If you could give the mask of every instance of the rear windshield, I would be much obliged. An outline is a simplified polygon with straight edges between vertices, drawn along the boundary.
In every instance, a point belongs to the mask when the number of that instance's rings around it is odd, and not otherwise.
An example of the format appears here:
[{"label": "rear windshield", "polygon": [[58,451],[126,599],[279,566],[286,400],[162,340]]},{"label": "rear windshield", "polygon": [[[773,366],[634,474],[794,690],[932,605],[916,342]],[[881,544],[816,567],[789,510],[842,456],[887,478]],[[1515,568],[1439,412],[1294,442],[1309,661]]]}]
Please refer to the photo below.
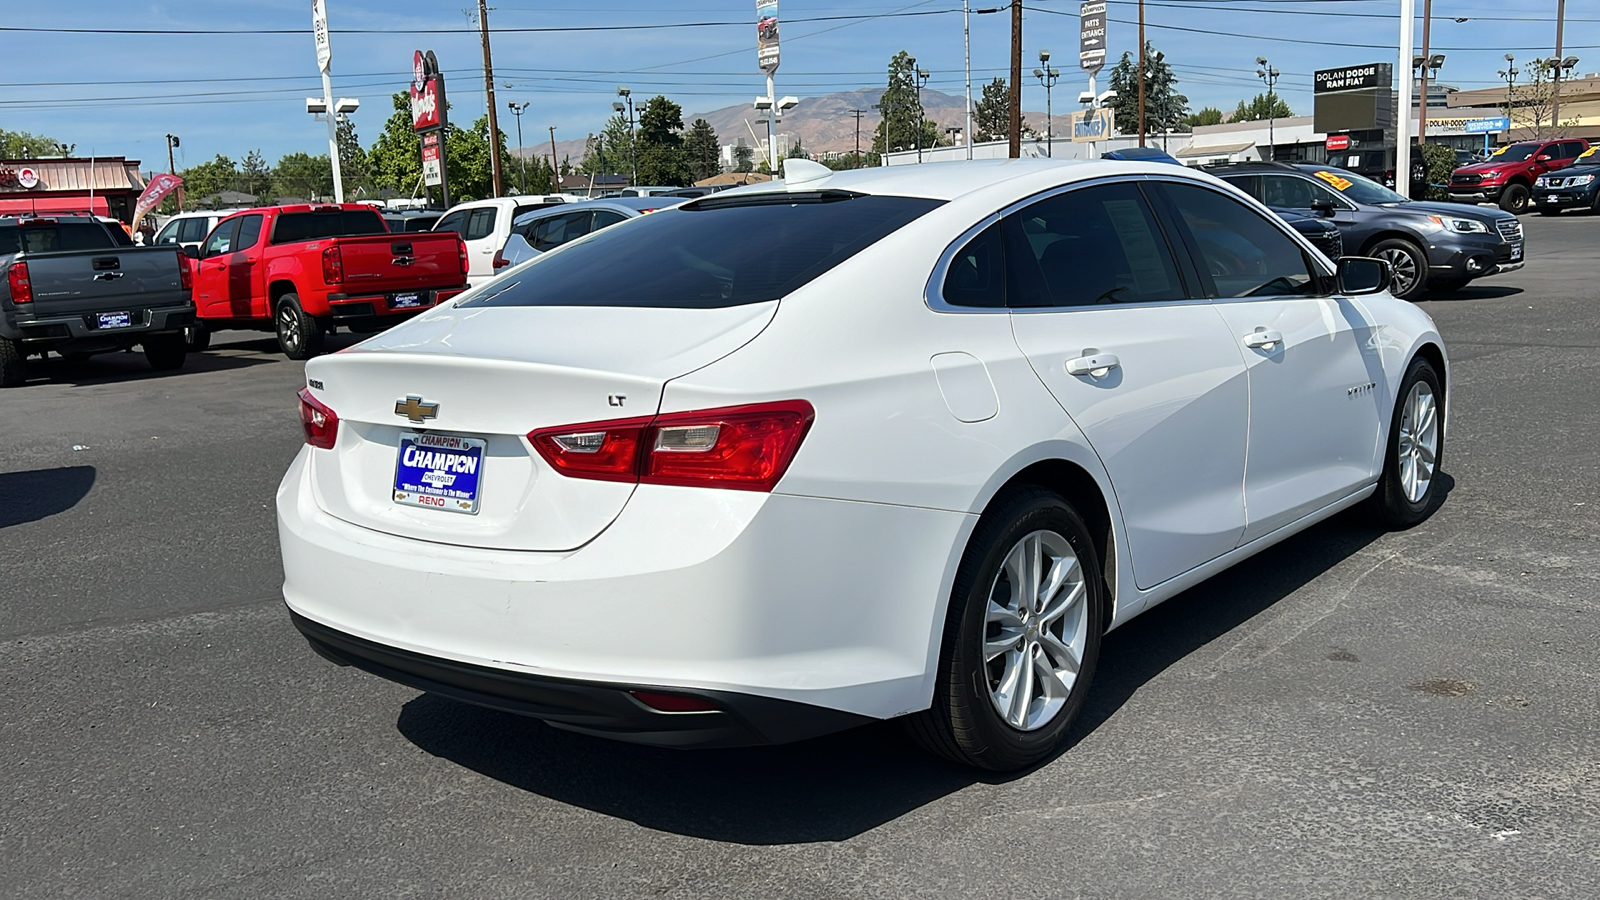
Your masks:
[{"label": "rear windshield", "polygon": [[511,283],[461,306],[581,306],[691,308],[731,307],[781,298],[944,202],[921,198],[863,195],[835,191],[800,194],[765,193],[719,198],[715,196],[681,207],[654,212],[632,221],[625,227],[598,230],[502,279]]},{"label": "rear windshield", "polygon": [[82,222],[29,225],[0,225],[0,256],[22,252],[40,253],[45,252],[105,249],[117,246],[108,231],[97,223]]},{"label": "rear windshield", "polygon": [[314,240],[323,238],[389,232],[381,216],[373,210],[326,210],[283,214],[278,217],[274,229],[272,243],[277,244]]}]

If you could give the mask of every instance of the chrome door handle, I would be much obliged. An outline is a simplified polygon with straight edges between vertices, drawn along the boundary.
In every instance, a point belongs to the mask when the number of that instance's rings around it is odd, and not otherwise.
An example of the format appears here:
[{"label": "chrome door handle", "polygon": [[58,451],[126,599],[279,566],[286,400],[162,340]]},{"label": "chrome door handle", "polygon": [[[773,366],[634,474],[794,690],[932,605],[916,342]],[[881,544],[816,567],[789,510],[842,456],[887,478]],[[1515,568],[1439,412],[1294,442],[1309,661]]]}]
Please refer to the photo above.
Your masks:
[{"label": "chrome door handle", "polygon": [[1275,345],[1281,345],[1284,341],[1281,333],[1275,330],[1262,329],[1244,335],[1243,340],[1245,346],[1256,349],[1267,349]]},{"label": "chrome door handle", "polygon": [[1120,360],[1114,354],[1104,353],[1098,353],[1068,360],[1065,365],[1068,374],[1076,376],[1086,375],[1097,378],[1106,375],[1111,369],[1120,367]]}]

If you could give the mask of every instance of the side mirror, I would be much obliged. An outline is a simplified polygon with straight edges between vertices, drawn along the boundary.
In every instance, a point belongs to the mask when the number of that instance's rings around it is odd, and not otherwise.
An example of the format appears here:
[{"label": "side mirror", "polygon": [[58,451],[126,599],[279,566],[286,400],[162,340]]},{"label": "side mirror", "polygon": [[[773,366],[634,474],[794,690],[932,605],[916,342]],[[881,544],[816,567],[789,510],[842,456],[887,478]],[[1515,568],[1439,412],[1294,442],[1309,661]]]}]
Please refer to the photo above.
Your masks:
[{"label": "side mirror", "polygon": [[201,256],[199,246],[191,244],[182,246],[181,251],[183,255],[191,259],[199,260]]},{"label": "side mirror", "polygon": [[1317,216],[1329,217],[1333,216],[1335,208],[1331,200],[1324,198],[1317,198],[1312,201],[1310,208]]},{"label": "side mirror", "polygon": [[1392,281],[1393,273],[1390,263],[1376,258],[1346,256],[1336,260],[1336,272],[1339,293],[1346,295],[1362,295],[1379,293],[1388,289]]},{"label": "side mirror", "polygon": [[1536,161],[1541,162],[1548,162],[1552,160],[1552,156],[1547,154],[1536,156]]}]

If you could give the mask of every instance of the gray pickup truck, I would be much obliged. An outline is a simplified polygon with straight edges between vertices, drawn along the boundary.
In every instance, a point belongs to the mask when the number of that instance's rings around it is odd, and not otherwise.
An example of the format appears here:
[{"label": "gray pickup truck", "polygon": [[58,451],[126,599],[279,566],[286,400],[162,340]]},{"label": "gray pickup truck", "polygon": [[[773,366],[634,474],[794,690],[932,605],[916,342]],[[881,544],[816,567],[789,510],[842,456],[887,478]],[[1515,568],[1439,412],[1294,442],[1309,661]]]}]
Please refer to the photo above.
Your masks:
[{"label": "gray pickup truck", "polygon": [[187,352],[183,331],[196,320],[187,267],[171,247],[135,247],[123,232],[84,215],[46,218],[0,216],[0,388],[23,383],[26,357],[54,351],[70,359],[142,346],[149,365],[160,371],[181,368]]}]

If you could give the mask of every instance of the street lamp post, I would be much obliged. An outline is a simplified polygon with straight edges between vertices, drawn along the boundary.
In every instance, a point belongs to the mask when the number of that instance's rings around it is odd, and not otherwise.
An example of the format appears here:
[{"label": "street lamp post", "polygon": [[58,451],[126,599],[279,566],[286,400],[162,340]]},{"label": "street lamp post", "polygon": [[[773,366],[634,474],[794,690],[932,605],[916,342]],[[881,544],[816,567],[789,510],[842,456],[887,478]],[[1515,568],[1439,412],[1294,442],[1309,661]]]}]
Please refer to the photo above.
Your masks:
[{"label": "street lamp post", "polygon": [[518,149],[518,155],[521,162],[520,169],[520,190],[522,194],[527,194],[526,165],[526,155],[524,150],[523,137],[521,126],[521,116],[530,104],[526,101],[520,103],[514,102],[508,102],[508,107],[516,118],[517,123]]},{"label": "street lamp post", "polygon": [[637,185],[637,160],[636,141],[634,133],[634,106],[631,97],[631,90],[625,86],[619,86],[616,94],[625,100],[613,102],[613,109],[620,114],[626,111],[629,131],[630,168],[631,174],[630,185]]},{"label": "street lamp post", "polygon": [[1271,160],[1275,160],[1275,136],[1274,132],[1275,116],[1275,85],[1280,75],[1279,71],[1269,65],[1267,58],[1258,56],[1256,61],[1259,68],[1257,74],[1266,85],[1268,90],[1267,94],[1269,118],[1269,152]]},{"label": "street lamp post", "polygon": [[[178,136],[169,133],[165,136],[166,140],[169,159],[169,174],[175,175],[175,166],[173,152],[174,148],[180,146],[180,140]],[[180,184],[177,191],[177,208],[181,212],[183,208],[184,194],[183,186]]]},{"label": "street lamp post", "polygon": [[1498,71],[1499,77],[1507,82],[1506,118],[1508,123],[1508,136],[1514,126],[1513,115],[1514,98],[1513,94],[1515,81],[1520,71],[1515,67],[1513,54],[1507,53],[1504,58],[1507,63],[1506,69]]},{"label": "street lamp post", "polygon": [[[915,124],[915,131],[918,162],[922,163],[922,146],[921,139],[924,114],[921,102],[921,92],[922,88],[931,76],[929,70],[920,68],[915,70],[917,106],[917,120]],[[914,67],[917,62],[913,58],[911,62]]]},{"label": "street lamp post", "polygon": [[1046,149],[1047,157],[1053,157],[1053,118],[1052,89],[1060,74],[1059,70],[1049,66],[1050,52],[1046,49],[1040,49],[1039,58],[1042,68],[1034,68],[1033,73],[1045,88],[1047,93],[1047,134]]},{"label": "street lamp post", "polygon": [[1569,77],[1572,69],[1580,60],[1574,56],[1569,56],[1564,58],[1552,57],[1548,60],[1553,76],[1552,103],[1552,126],[1555,130],[1554,135],[1560,136],[1561,123],[1559,118],[1561,86],[1563,77]]}]

